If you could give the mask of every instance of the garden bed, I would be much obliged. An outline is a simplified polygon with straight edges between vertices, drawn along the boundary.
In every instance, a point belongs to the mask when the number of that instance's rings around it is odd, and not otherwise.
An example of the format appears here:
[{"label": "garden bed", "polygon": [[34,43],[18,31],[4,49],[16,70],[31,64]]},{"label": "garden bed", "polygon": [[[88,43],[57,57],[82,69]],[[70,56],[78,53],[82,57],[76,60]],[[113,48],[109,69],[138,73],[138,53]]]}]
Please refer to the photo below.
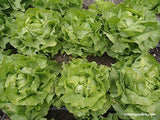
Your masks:
[{"label": "garden bed", "polygon": [[[46,116],[47,119],[49,120],[53,118],[56,120],[76,120],[72,114],[68,112],[66,108],[64,107],[60,109],[56,108],[52,106],[51,106],[49,111],[47,115]],[[87,56],[87,60],[90,62],[94,61],[99,65],[101,64],[109,67],[112,66],[110,65],[116,63],[116,59],[113,59],[113,58],[109,56],[105,53],[103,56],[99,57],[95,56],[97,57],[91,56]],[[71,59],[72,61],[72,56],[70,55],[62,54],[58,53],[60,54],[54,56],[53,59],[54,60],[55,60],[60,64],[64,63],[62,62],[68,63]],[[160,46],[158,46],[155,48],[150,50],[149,53],[154,56],[157,61],[160,62]],[[94,0],[84,0],[83,6],[86,10],[90,4],[94,3]],[[0,120],[11,120],[6,116],[8,115],[4,114],[0,109]],[[124,0],[112,0],[116,3],[122,2]],[[110,109],[108,112],[114,113],[113,109]],[[158,17],[157,17],[158,19],[160,18]]]}]

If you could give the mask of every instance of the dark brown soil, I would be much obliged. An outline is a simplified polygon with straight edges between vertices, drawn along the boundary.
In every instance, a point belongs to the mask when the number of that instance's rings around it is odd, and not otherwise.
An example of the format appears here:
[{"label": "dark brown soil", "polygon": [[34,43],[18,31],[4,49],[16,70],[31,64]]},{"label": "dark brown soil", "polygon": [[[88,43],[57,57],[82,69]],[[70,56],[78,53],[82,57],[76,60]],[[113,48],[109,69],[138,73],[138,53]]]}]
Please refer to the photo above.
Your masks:
[{"label": "dark brown soil", "polygon": [[156,60],[160,63],[160,47],[156,47],[158,48],[151,49],[149,52],[150,54],[154,56]]},{"label": "dark brown soil", "polygon": [[[89,5],[93,4],[94,2],[95,4],[95,0],[83,0],[83,8],[87,9]],[[124,1],[125,0],[113,0],[111,1],[117,4]],[[108,0],[103,0],[106,1]]]},{"label": "dark brown soil", "polygon": [[87,9],[89,5],[95,3],[95,0],[83,0],[83,8],[86,9]]},{"label": "dark brown soil", "polygon": [[111,1],[117,4],[123,2],[125,0],[113,0]]},{"label": "dark brown soil", "polygon": [[116,62],[117,61],[106,54],[104,54],[104,55],[100,57],[88,56],[87,57],[87,58],[89,62],[95,61],[98,65],[103,64],[101,65],[105,65],[109,67],[112,66],[110,65]]},{"label": "dark brown soil", "polygon": [[50,113],[45,117],[49,120],[53,118],[55,119],[53,120],[76,120],[73,115],[74,114],[69,113],[66,109],[67,108],[56,109],[58,108],[51,107],[48,113]]},{"label": "dark brown soil", "polygon": [[[106,54],[104,54],[104,55],[100,57],[96,56],[97,57],[91,56],[87,56],[87,60],[90,62],[95,61],[98,65],[102,65],[100,64],[105,65],[109,67],[111,66],[111,64],[115,63],[116,60],[112,58]],[[73,56],[64,54],[62,55],[63,54],[59,54],[57,55],[52,59],[55,60],[60,64],[62,65],[63,62],[68,63],[71,59],[72,61],[72,57]],[[78,57],[76,58],[80,58],[82,57]]]},{"label": "dark brown soil", "polygon": [[59,55],[55,55],[53,59],[54,60],[55,60],[60,64],[62,65],[63,62],[68,63],[71,59],[72,61],[72,56],[70,55],[65,54],[61,55],[63,54],[57,54]]}]

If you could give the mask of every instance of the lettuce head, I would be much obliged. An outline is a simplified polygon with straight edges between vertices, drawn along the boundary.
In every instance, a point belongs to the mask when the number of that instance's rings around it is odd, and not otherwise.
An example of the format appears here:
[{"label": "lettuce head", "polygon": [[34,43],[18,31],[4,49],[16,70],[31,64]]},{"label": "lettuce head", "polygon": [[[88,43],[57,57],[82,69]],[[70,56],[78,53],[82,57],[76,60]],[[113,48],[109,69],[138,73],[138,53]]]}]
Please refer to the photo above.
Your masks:
[{"label": "lettuce head", "polygon": [[129,56],[133,54],[138,54],[144,52],[148,52],[150,48],[151,49],[157,46],[158,43],[160,38],[160,27],[156,18],[155,14],[147,8],[142,6],[138,9],[139,8],[129,6],[123,3],[117,5],[108,1],[104,2],[100,1],[101,2],[98,2],[94,5],[90,6],[90,9],[92,9],[96,10],[99,15],[104,27],[103,28],[103,32],[106,36],[106,41],[110,40],[110,43],[108,47],[106,52],[112,57],[119,59],[120,57]]},{"label": "lettuce head", "polygon": [[10,44],[17,49],[19,53],[30,55],[31,54],[44,54],[48,55],[53,56],[58,53],[58,51],[61,47],[61,43],[59,39],[60,29],[60,25],[59,27],[60,21],[60,14],[57,12],[49,10],[43,10],[35,8],[30,8],[23,14],[24,13],[19,13],[16,15],[16,19],[13,23],[15,26],[14,30],[12,27],[12,33]]},{"label": "lettuce head", "polygon": [[69,9],[64,17],[64,22],[62,28],[63,37],[64,41],[63,50],[62,52],[65,52],[70,55],[71,54],[74,56],[80,56],[85,57],[88,55],[95,55],[100,56],[104,54],[108,45],[103,34],[101,34],[102,23],[99,21],[98,20],[99,17],[95,13],[95,11],[87,10],[81,9],[83,10],[72,9],[70,11]]},{"label": "lettuce head", "polygon": [[53,61],[49,61],[43,56],[27,56],[27,57],[22,55],[16,54],[17,55],[13,55],[6,57],[4,57],[0,66],[0,74],[1,72],[0,81],[0,109],[1,109],[13,120],[38,120],[43,117],[47,114],[51,104],[53,103],[53,97],[55,94],[54,90],[55,86],[55,81],[57,80],[57,76],[59,73],[60,67],[57,63]]},{"label": "lettuce head", "polygon": [[131,119],[140,120],[159,120],[160,116],[160,107],[159,109],[160,103],[160,65],[151,55],[147,53],[143,53],[143,54],[137,57],[134,56],[126,58],[124,61],[120,61],[113,65],[112,68],[110,75],[111,85],[110,89],[111,95],[114,99],[115,100],[115,104],[113,104],[113,106],[121,116],[130,117]]},{"label": "lettuce head", "polygon": [[67,64],[63,64],[63,68],[60,80],[56,83],[56,87],[55,91],[57,96],[63,103],[69,111],[69,112],[73,113],[74,116],[79,119],[85,119],[91,117],[96,118],[100,115],[104,114],[109,109],[111,105],[111,101],[109,96],[108,94],[108,90],[110,87],[109,78],[108,80],[109,74],[109,68],[105,66],[101,65],[99,66],[94,62],[89,63],[86,59],[76,59],[72,61],[71,61]]}]

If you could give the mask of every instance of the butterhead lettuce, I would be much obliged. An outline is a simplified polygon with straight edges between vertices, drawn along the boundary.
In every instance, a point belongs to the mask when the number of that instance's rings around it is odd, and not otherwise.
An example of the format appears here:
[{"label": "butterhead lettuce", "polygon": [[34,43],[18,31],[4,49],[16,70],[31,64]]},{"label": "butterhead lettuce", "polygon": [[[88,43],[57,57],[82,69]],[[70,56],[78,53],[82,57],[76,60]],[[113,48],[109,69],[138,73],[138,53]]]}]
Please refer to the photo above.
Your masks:
[{"label": "butterhead lettuce", "polygon": [[152,56],[147,53],[143,53],[143,54],[137,57],[134,56],[126,58],[125,59],[124,61],[120,61],[113,65],[112,68],[110,75],[111,85],[110,89],[111,95],[114,99],[115,100],[115,104],[113,104],[114,107],[121,116],[130,117],[131,119],[140,120],[138,119],[145,120],[158,120],[160,115],[160,111],[159,107],[160,103],[160,66],[158,62]]},{"label": "butterhead lettuce", "polygon": [[58,51],[61,47],[61,43],[59,39],[60,29],[60,25],[59,27],[60,21],[60,14],[57,12],[49,10],[43,10],[35,8],[29,8],[25,13],[17,14],[16,18],[16,22],[14,22],[12,23],[16,25],[14,30],[13,28],[12,30],[12,34],[10,42],[12,46],[19,50],[17,51],[20,53],[29,55],[30,54],[35,54],[39,53],[40,54],[44,54],[53,56],[58,53]]},{"label": "butterhead lettuce", "polygon": [[76,118],[81,119],[85,119],[91,117],[96,118],[100,115],[106,113],[106,111],[110,108],[111,104],[111,102],[110,98],[108,94],[108,89],[110,88],[110,84],[108,79],[109,75],[109,70],[111,70],[107,67],[102,65],[98,66],[95,62],[90,63],[85,59],[76,59],[72,61],[71,61],[67,64],[63,64],[63,68],[60,80],[56,83],[56,87],[55,91],[57,96],[64,104],[69,111],[69,112],[73,113]]},{"label": "butterhead lettuce", "polygon": [[109,1],[104,2],[100,1],[102,2],[97,2],[97,4],[90,7],[90,9],[96,9],[98,14],[100,14],[100,17],[104,27],[103,32],[106,36],[106,41],[108,40],[110,41],[110,45],[108,47],[106,52],[112,57],[119,59],[119,57],[124,56],[130,56],[130,55],[149,51],[149,49],[156,47],[159,41],[160,35],[160,31],[157,19],[156,18],[154,13],[147,8],[142,6],[141,8],[137,9],[134,7],[127,6],[126,4],[120,4],[116,5],[112,3]]},{"label": "butterhead lettuce", "polygon": [[69,9],[64,17],[64,22],[62,27],[62,31],[63,35],[64,43],[62,52],[66,52],[69,56],[71,54],[74,56],[80,56],[84,57],[88,55],[95,55],[100,56],[104,54],[108,45],[103,34],[101,34],[102,23],[99,20],[98,22],[98,18],[94,11],[87,10],[83,10],[71,9],[70,11]]},{"label": "butterhead lettuce", "polygon": [[56,62],[47,60],[46,57],[40,56],[27,56],[27,57],[22,55],[16,54],[17,55],[13,55],[6,57],[4,57],[0,66],[0,74],[1,72],[0,81],[0,109],[1,109],[13,120],[38,120],[43,117],[47,114],[50,107],[50,106],[54,100],[53,101],[53,97],[55,94],[54,90],[55,84],[56,79],[57,81],[57,76],[59,73],[60,67]]}]

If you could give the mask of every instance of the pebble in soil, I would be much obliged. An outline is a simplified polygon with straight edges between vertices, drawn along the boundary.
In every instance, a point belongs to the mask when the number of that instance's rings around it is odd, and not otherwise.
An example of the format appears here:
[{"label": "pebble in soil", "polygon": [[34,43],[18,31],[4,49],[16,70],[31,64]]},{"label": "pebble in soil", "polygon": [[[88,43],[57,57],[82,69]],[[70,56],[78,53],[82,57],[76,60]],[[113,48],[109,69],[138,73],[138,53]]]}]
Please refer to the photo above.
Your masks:
[{"label": "pebble in soil", "polygon": [[160,63],[160,47],[156,47],[158,48],[151,49],[149,52],[150,54],[154,56],[156,60]]}]

